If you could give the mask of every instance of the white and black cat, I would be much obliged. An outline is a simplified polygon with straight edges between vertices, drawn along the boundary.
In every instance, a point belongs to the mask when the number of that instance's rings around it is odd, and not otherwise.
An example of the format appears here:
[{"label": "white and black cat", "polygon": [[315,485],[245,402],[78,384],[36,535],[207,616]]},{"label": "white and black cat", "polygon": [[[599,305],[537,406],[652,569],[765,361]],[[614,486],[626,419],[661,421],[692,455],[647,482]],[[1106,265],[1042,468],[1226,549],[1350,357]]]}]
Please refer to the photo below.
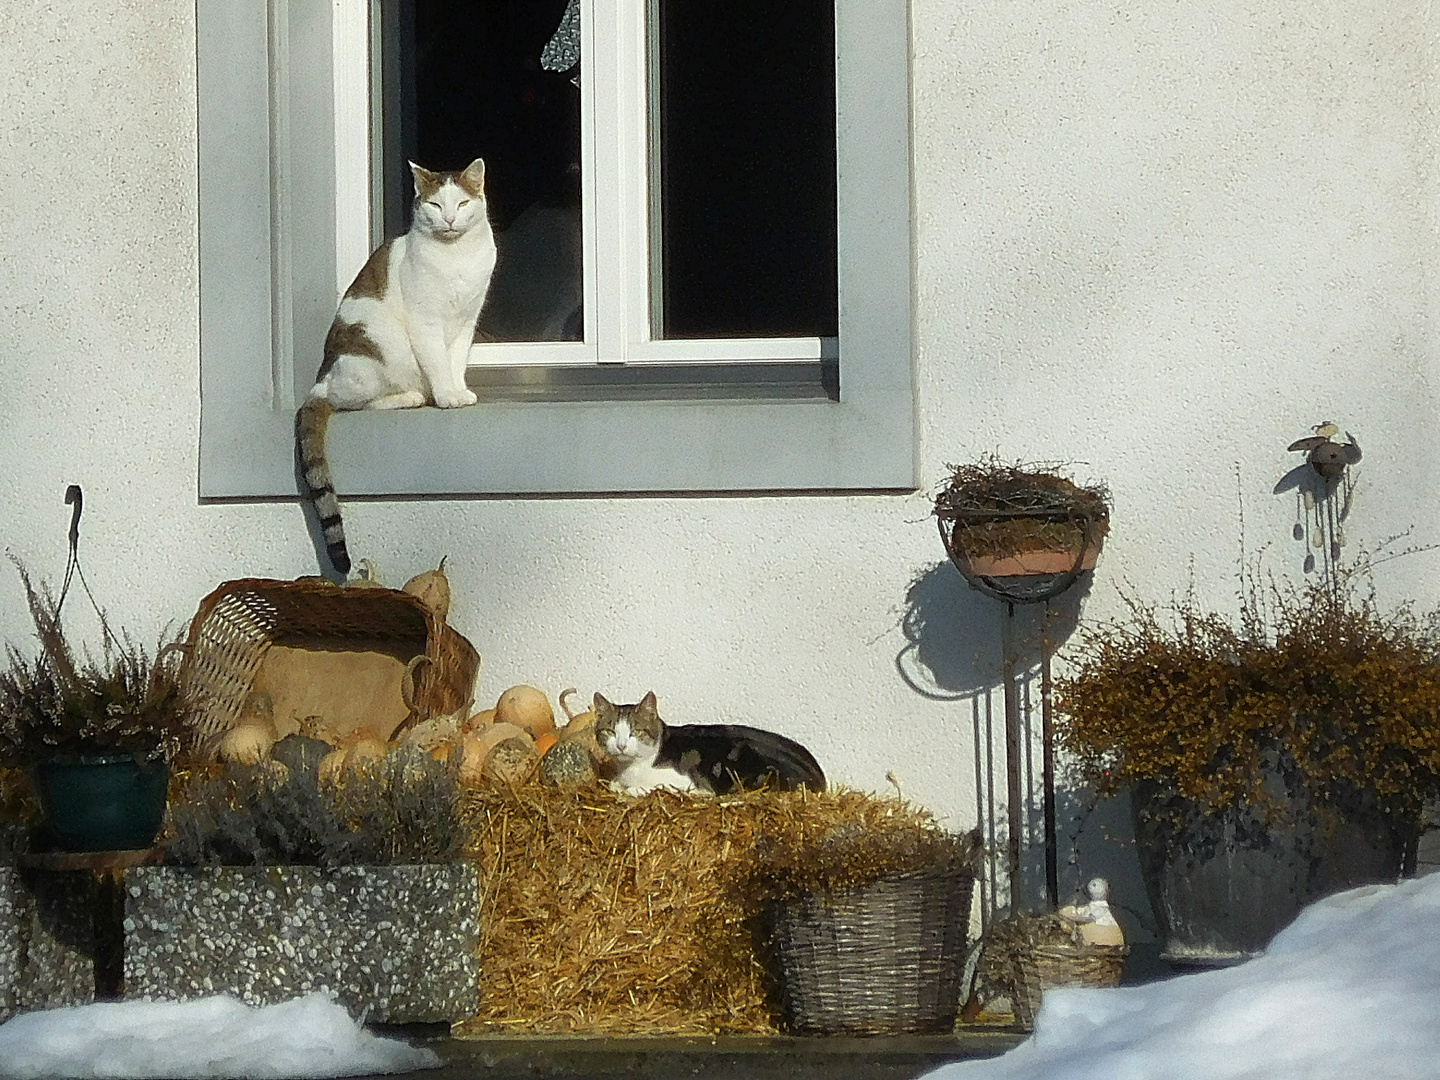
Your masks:
[{"label": "white and black cat", "polygon": [[668,725],[659,717],[654,692],[647,693],[637,705],[614,705],[597,692],[594,697],[595,737],[611,760],[612,782],[627,793],[637,795],[662,787],[722,795],[735,789],[765,786],[781,790],[794,790],[803,786],[815,791],[825,790],[825,775],[811,754],[800,744],[772,732],[741,725]]},{"label": "white and black cat", "polygon": [[349,573],[350,564],[339,507],[325,453],[325,433],[332,410],[412,408],[430,403],[446,409],[474,404],[477,396],[466,386],[465,371],[475,325],[487,294],[496,259],[496,246],[487,213],[484,161],[478,158],[461,172],[431,172],[410,162],[416,194],[410,231],[384,244],[373,253],[343,297],[328,333],[316,384],[297,413],[297,446],[302,476],[321,523],[330,559],[340,573]]}]

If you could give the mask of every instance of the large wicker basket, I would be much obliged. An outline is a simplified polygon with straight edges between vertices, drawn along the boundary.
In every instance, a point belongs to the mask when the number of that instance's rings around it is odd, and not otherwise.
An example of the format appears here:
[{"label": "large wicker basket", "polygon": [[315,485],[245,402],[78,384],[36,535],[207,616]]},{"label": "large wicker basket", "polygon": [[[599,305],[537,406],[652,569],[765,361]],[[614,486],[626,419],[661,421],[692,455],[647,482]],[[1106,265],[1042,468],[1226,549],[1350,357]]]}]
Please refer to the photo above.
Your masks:
[{"label": "large wicker basket", "polygon": [[319,577],[294,580],[243,579],[226,582],[203,599],[189,629],[181,683],[198,704],[197,743],[202,754],[213,750],[223,735],[253,703],[253,691],[269,657],[284,651],[291,661],[271,678],[323,696],[327,663],[333,681],[336,662],[347,664],[349,673],[380,671],[372,686],[334,687],[337,700],[348,689],[370,694],[396,732],[428,717],[455,712],[471,702],[480,659],[474,647],[417,597],[401,591],[376,587],[337,586]]},{"label": "large wicker basket", "polygon": [[778,985],[782,1022],[787,1029],[798,1034],[884,1034],[949,1032],[954,1026],[958,1012],[974,873],[966,867],[948,866],[936,869],[898,874],[828,897],[810,895],[771,907],[770,962]]}]

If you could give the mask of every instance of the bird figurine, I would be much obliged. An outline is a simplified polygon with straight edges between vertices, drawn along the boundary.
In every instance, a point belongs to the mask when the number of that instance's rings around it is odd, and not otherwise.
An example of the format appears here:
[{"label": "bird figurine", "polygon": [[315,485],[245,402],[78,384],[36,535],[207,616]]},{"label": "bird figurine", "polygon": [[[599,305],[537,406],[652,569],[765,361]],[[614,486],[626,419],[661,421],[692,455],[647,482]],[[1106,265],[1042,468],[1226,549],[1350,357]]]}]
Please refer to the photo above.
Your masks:
[{"label": "bird figurine", "polygon": [[1089,902],[1078,905],[1068,905],[1059,909],[1057,914],[1065,920],[1076,924],[1082,943],[1086,945],[1124,946],[1124,934],[1109,905],[1109,886],[1105,878],[1097,877],[1087,882],[1086,891]]},{"label": "bird figurine", "polygon": [[1346,432],[1346,443],[1336,443],[1332,437],[1339,433],[1338,425],[1330,420],[1312,428],[1315,434],[1295,441],[1287,448],[1292,451],[1306,451],[1308,464],[1325,480],[1334,481],[1342,475],[1347,467],[1361,460],[1361,450],[1353,436]]}]

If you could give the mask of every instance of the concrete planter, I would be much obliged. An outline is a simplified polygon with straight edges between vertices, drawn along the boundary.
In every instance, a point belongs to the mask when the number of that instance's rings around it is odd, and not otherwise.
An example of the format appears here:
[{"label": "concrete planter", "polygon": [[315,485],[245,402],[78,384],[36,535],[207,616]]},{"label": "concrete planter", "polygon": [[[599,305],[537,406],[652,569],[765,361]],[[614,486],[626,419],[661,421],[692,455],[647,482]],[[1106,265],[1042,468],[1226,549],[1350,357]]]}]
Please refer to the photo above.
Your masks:
[{"label": "concrete planter", "polygon": [[95,945],[92,914],[96,899],[93,873],[53,873],[0,866],[0,1021],[19,1011],[86,1004],[95,998]]},{"label": "concrete planter", "polygon": [[474,1014],[478,1004],[478,874],[473,864],[401,865],[397,866],[143,867],[125,872],[124,997],[149,1000],[185,1000],[215,993],[233,993],[252,1005],[273,1004],[316,989],[328,990],[353,1011],[365,1011],[370,1021],[401,1023],[456,1021]]}]

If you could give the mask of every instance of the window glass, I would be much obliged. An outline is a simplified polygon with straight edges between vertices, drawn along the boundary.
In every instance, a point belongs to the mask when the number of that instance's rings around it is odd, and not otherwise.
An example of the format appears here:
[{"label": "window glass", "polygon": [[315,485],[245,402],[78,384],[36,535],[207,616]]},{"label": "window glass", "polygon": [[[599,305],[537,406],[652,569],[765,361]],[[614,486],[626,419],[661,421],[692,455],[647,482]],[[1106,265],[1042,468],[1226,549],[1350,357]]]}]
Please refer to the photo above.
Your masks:
[{"label": "window glass", "polygon": [[386,135],[385,192],[387,233],[406,229],[413,190],[407,159],[431,169],[460,169],[478,156],[485,158],[487,197],[499,255],[491,289],[477,328],[476,341],[583,341],[580,92],[573,69],[556,69],[570,57],[558,36],[568,0],[395,0],[384,5],[384,124]]},{"label": "window glass", "polygon": [[833,337],[837,332],[837,270],[834,0],[652,0],[652,42],[659,45],[651,94],[658,98],[658,203],[659,233],[660,311],[651,313],[657,336],[668,338],[745,337]]}]

